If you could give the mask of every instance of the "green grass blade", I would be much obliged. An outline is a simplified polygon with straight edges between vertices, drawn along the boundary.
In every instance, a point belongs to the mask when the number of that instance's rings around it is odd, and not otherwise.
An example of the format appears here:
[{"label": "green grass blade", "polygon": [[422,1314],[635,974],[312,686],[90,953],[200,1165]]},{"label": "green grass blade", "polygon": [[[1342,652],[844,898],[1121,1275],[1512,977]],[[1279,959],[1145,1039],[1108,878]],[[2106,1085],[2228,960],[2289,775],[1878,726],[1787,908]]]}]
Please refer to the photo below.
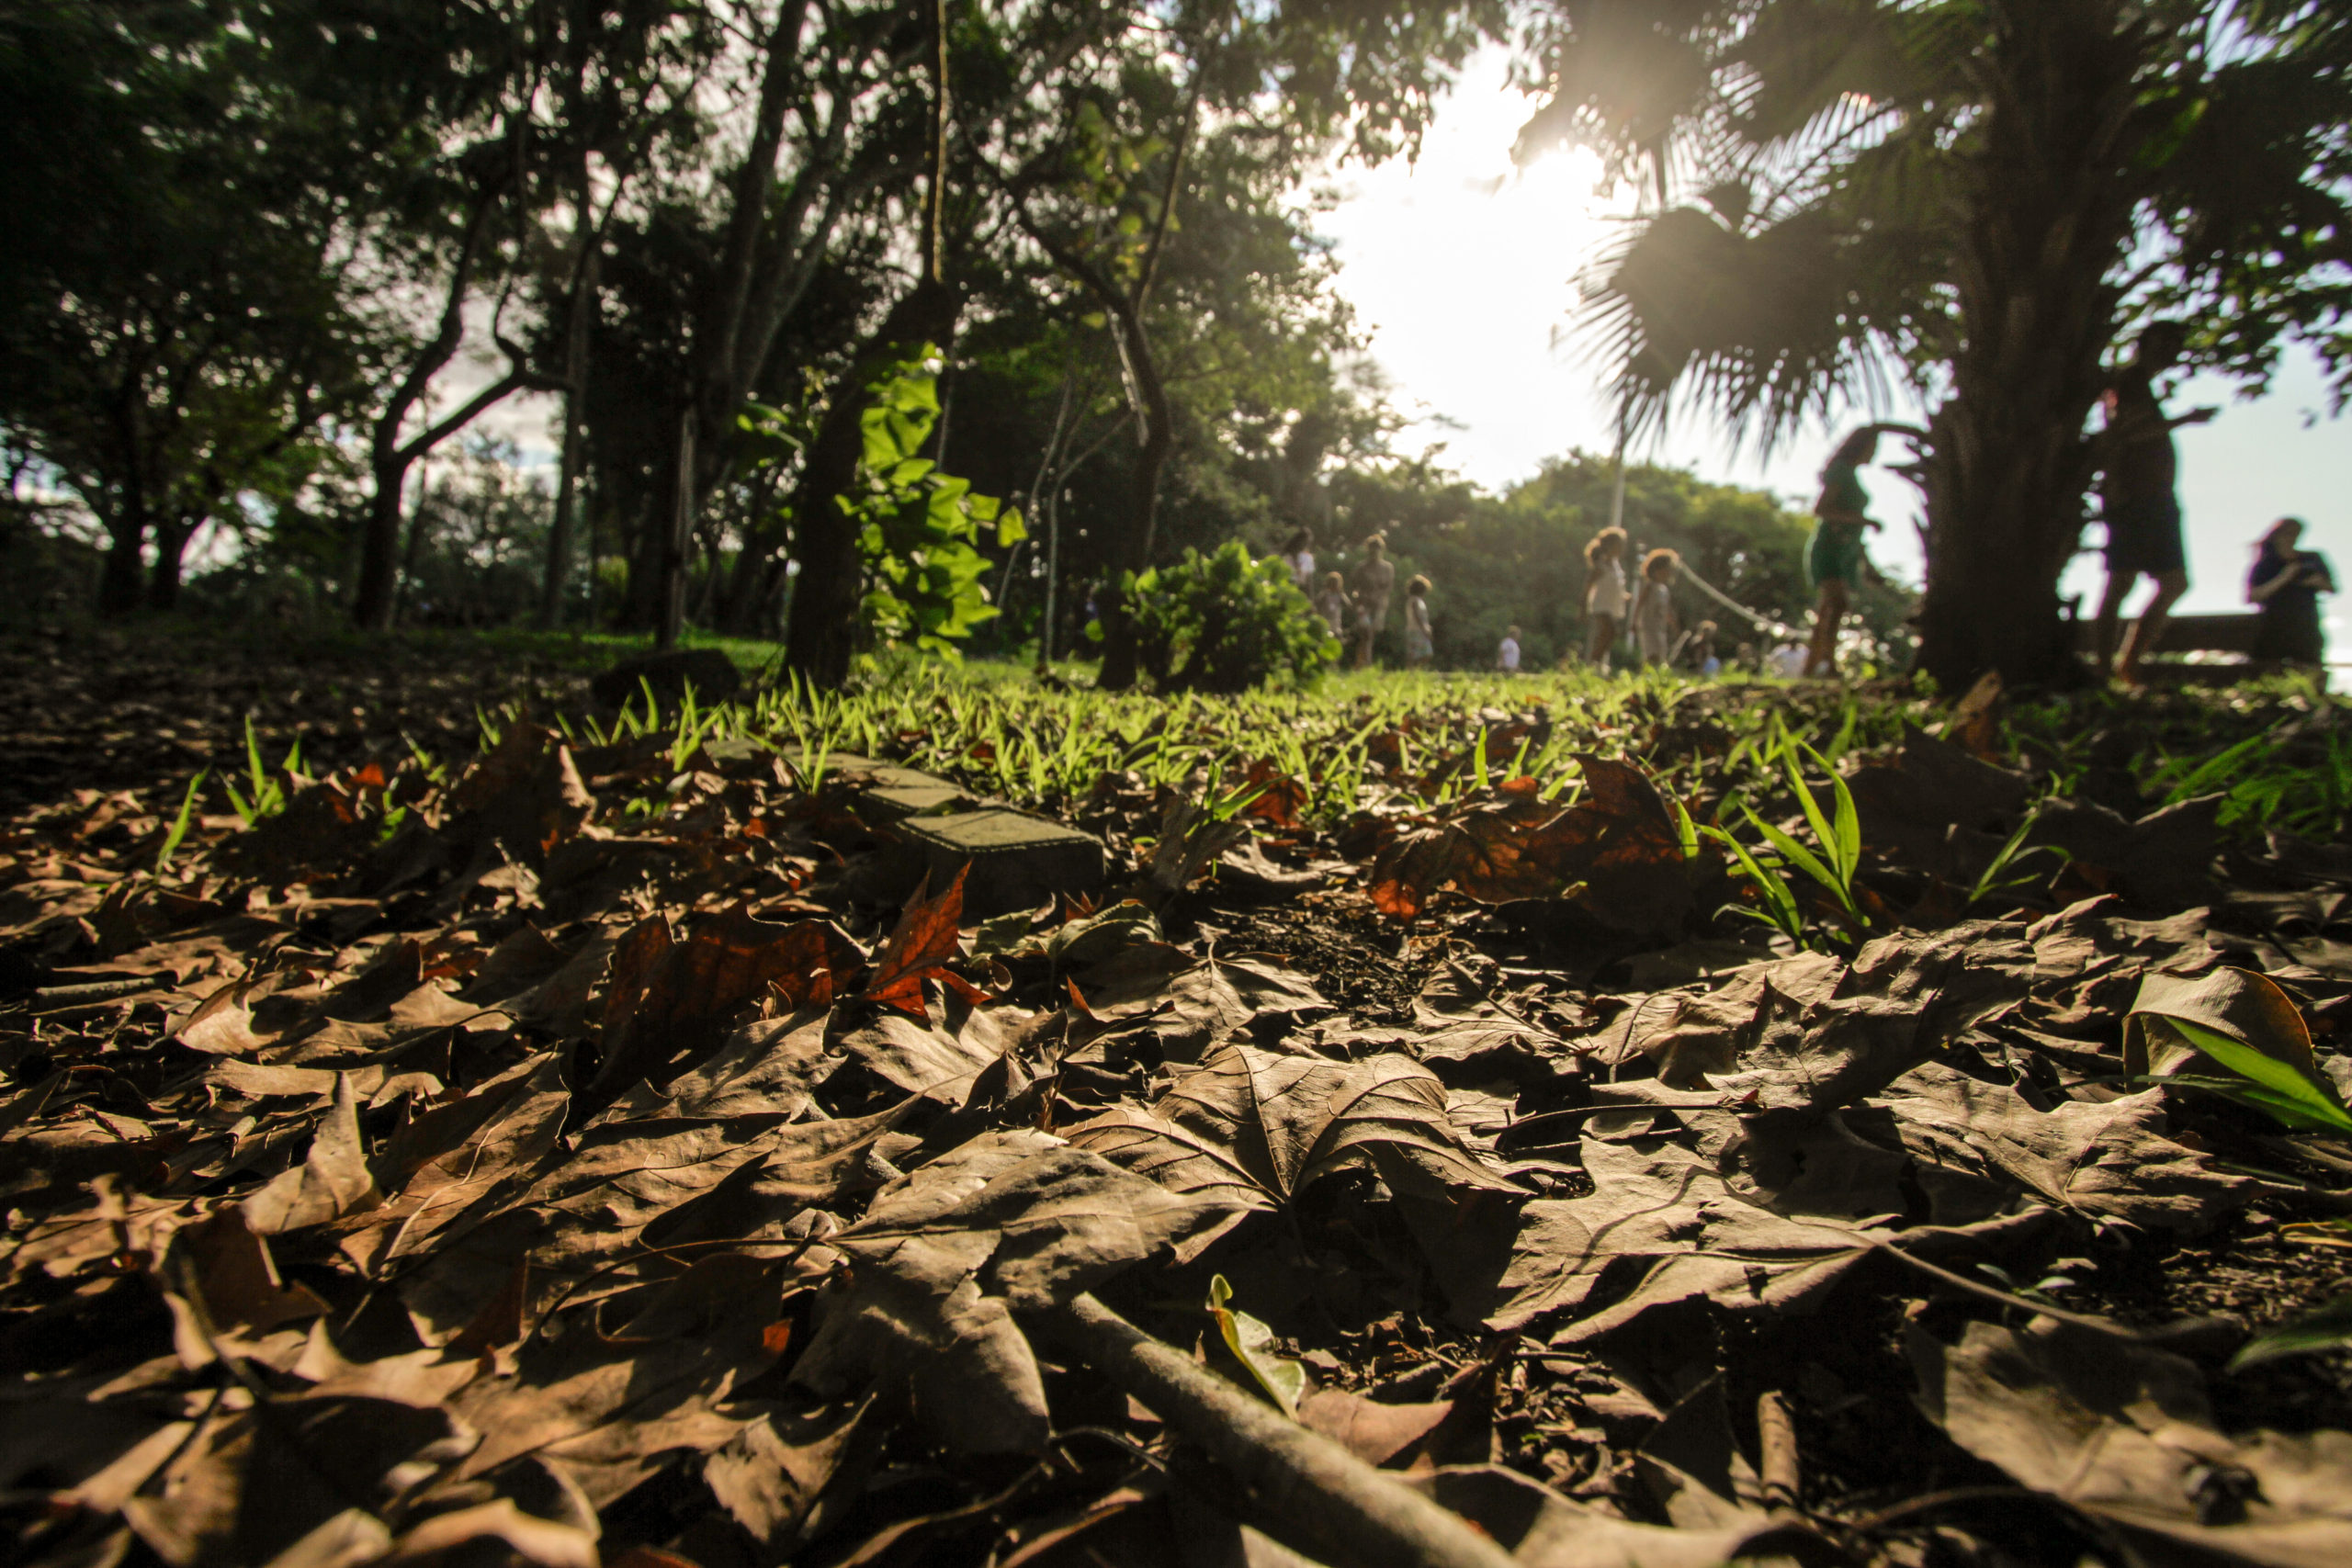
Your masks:
[{"label": "green grass blade", "polygon": [[2240,1349],[2225,1369],[2233,1373],[2256,1365],[2290,1356],[2336,1350],[2352,1345],[2352,1293],[2336,1297],[2315,1310],[2257,1336]]},{"label": "green grass blade", "polygon": [[209,774],[209,769],[199,772],[190,782],[185,793],[181,807],[160,849],[155,864],[156,871],[160,874],[168,870],[175,855],[187,836],[192,823],[199,789]]},{"label": "green grass blade", "polygon": [[2256,1106],[2286,1124],[2352,1134],[2352,1115],[2325,1087],[2292,1066],[2189,1020],[2170,1014],[2153,1013],[2146,1015],[2160,1018],[2199,1051],[2246,1080],[2251,1086],[2233,1097]]}]

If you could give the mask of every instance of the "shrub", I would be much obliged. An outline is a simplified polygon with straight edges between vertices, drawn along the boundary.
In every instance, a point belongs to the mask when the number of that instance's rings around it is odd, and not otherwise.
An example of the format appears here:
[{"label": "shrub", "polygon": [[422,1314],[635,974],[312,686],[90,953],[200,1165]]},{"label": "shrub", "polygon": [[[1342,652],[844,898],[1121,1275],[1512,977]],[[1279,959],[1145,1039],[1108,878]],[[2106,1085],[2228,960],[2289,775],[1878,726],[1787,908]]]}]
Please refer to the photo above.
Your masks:
[{"label": "shrub", "polygon": [[1147,571],[1129,584],[1129,600],[1136,618],[1139,659],[1159,690],[1237,694],[1280,676],[1302,686],[1311,684],[1324,667],[1336,661],[1341,649],[1278,558],[1253,559],[1240,541],[1230,541],[1206,558],[1190,548],[1176,563]]}]

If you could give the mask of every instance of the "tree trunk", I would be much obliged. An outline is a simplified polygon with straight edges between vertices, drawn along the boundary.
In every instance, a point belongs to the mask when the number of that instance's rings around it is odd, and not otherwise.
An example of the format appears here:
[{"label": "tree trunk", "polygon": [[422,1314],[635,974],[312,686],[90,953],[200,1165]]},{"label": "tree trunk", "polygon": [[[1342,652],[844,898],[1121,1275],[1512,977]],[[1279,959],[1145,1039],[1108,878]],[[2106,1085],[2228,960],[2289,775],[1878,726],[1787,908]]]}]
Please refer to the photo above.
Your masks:
[{"label": "tree trunk", "polygon": [[199,517],[191,522],[161,523],[156,529],[157,556],[149,572],[145,604],[151,611],[168,612],[176,608],[183,580],[185,551],[207,519]]},{"label": "tree trunk", "polygon": [[671,515],[662,541],[658,583],[658,615],[654,647],[665,650],[676,646],[683,626],[685,602],[687,556],[693,538],[693,523],[699,491],[695,479],[697,441],[694,412],[691,406],[682,411],[675,461],[677,486]]},{"label": "tree trunk", "polygon": [[97,606],[102,616],[117,617],[131,614],[141,606],[142,585],[142,549],[147,530],[142,511],[135,502],[127,502],[116,514],[108,518],[109,545],[103,563]]},{"label": "tree trunk", "polygon": [[2078,682],[2082,670],[2064,642],[2056,585],[2078,545],[2092,465],[2084,428],[2102,384],[2101,356],[2113,334],[2118,296],[2109,279],[2131,243],[2133,191],[2114,171],[2128,165],[2134,73],[2144,45],[2119,0],[2008,0],[1999,9],[1991,74],[1996,85],[1980,133],[1984,140],[1954,273],[1965,337],[1953,356],[1951,392],[1932,421],[1924,468],[1929,512],[1928,586],[1923,605],[1921,664],[1947,692],[1960,693],[1988,671],[2013,685]]},{"label": "tree trunk", "polygon": [[354,624],[362,629],[375,631],[390,630],[393,623],[399,585],[403,489],[411,459],[396,450],[371,464],[372,487],[364,515],[357,583],[353,610]]},{"label": "tree trunk", "polygon": [[820,686],[836,687],[846,678],[854,651],[865,584],[854,526],[840,509],[838,498],[854,487],[863,457],[862,416],[866,387],[884,367],[923,343],[947,346],[960,315],[961,301],[954,288],[926,278],[896,303],[884,321],[831,389],[827,411],[806,457],[792,509],[797,533],[793,553],[801,564],[786,625],[786,657],[788,666]]},{"label": "tree trunk", "polygon": [[[563,619],[563,600],[568,584],[582,454],[582,412],[587,379],[590,332],[596,299],[601,235],[590,234],[581,243],[589,248],[580,260],[570,311],[565,372],[565,397],[559,483],[550,526],[540,606],[540,623],[552,628]],[[583,214],[588,210],[584,190],[578,209]]]}]

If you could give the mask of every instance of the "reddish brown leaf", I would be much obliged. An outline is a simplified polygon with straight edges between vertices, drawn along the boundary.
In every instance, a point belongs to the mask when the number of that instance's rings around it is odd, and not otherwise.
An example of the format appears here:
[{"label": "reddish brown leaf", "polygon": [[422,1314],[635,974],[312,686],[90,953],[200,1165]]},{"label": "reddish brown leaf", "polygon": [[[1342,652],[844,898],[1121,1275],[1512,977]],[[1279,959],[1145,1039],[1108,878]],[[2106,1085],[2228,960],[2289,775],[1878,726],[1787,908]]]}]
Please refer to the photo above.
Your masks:
[{"label": "reddish brown leaf", "polygon": [[1239,816],[1261,819],[1288,829],[1301,826],[1301,813],[1308,803],[1309,792],[1306,783],[1283,772],[1270,759],[1260,759],[1250,765],[1243,787],[1263,786],[1256,796],[1241,808]]},{"label": "reddish brown leaf", "polygon": [[672,938],[665,919],[649,919],[625,938],[614,962],[614,982],[606,1003],[606,1059],[594,1082],[601,1088],[617,1088],[642,1077],[662,1083],[717,1048],[732,1014],[775,989],[793,1008],[825,1005],[862,961],[854,943],[831,922],[804,921],[787,926],[761,921],[740,904],[680,944]]},{"label": "reddish brown leaf", "polygon": [[876,963],[875,971],[863,994],[863,999],[897,1010],[920,1020],[927,1017],[922,984],[958,953],[958,930],[968,864],[959,869],[952,885],[938,897],[926,898],[927,880],[910,901]]}]

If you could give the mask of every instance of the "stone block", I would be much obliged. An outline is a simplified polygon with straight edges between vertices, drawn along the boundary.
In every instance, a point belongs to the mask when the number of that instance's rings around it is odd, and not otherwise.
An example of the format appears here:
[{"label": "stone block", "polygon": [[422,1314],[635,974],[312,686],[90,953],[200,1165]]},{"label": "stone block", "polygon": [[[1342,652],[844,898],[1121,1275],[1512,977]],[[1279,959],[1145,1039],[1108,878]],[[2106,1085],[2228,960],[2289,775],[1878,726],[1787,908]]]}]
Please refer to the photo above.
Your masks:
[{"label": "stone block", "polygon": [[[859,754],[843,751],[827,751],[820,756],[825,775],[829,781],[854,774],[863,777],[882,765]],[[776,748],[777,754],[797,772],[818,758],[816,753],[807,751],[796,742],[786,742]]]},{"label": "stone block", "polygon": [[937,782],[922,784],[876,787],[861,793],[860,815],[868,822],[895,822],[908,818],[939,814],[975,804],[967,793],[951,784]]},{"label": "stone block", "polygon": [[962,865],[971,866],[965,888],[965,909],[967,919],[1037,906],[1057,894],[1091,894],[1101,889],[1105,876],[1104,847],[1094,836],[1054,822],[1007,809],[985,809],[906,821],[900,829],[907,842],[922,847],[933,889],[945,886]]}]

